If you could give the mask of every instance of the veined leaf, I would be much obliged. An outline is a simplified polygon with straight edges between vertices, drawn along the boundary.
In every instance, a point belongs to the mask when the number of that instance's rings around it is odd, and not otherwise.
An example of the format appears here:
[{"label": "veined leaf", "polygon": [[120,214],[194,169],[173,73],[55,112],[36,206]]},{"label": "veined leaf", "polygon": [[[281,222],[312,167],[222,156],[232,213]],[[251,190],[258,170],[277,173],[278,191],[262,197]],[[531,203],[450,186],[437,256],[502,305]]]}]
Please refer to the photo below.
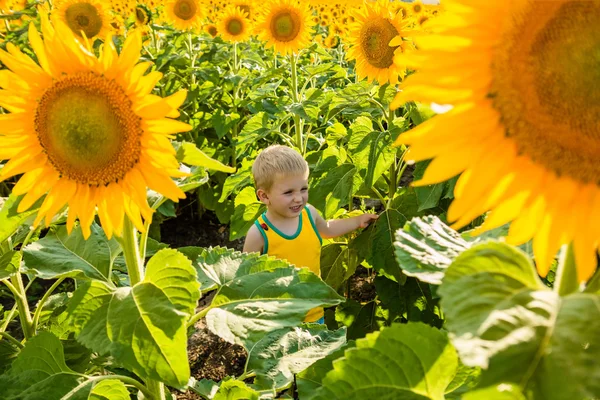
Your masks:
[{"label": "veined leaf", "polygon": [[355,176],[357,171],[355,166],[351,164],[342,164],[326,173],[311,189],[310,194],[310,201],[315,207],[323,212],[325,218],[330,218],[342,207],[348,204],[353,194],[357,191],[360,184],[359,180]]},{"label": "veined leaf", "polygon": [[42,203],[43,198],[39,200],[26,211],[19,213],[17,211],[18,206],[23,196],[19,196],[11,195],[3,204],[0,210],[0,243],[2,243],[14,234],[28,219],[33,217],[37,212]]},{"label": "veined leaf", "polygon": [[457,355],[444,333],[436,329],[420,323],[395,324],[378,332],[370,334],[365,338],[357,340],[355,348],[346,350],[344,357],[333,362],[334,369],[327,374],[323,380],[323,386],[317,390],[314,396],[307,398],[314,400],[330,400],[341,399],[346,400],[381,399],[386,400],[399,399],[422,400],[430,399],[437,400],[444,400],[444,390],[453,379],[458,363]]},{"label": "veined leaf", "polygon": [[53,279],[66,276],[76,276],[84,278],[100,280],[109,283],[111,268],[117,256],[121,251],[120,247],[115,239],[108,240],[104,232],[97,224],[93,223],[91,227],[91,234],[89,238],[84,239],[80,226],[75,227],[69,236],[66,227],[62,226],[38,241],[27,245],[23,251],[24,271],[45,279]]},{"label": "veined leaf", "polygon": [[355,164],[359,172],[364,179],[364,187],[371,188],[374,184],[395,160],[396,149],[391,146],[392,142],[391,134],[386,131],[382,132],[373,130],[372,119],[365,117],[358,117],[350,127],[351,133],[348,144],[348,148]]},{"label": "veined leaf", "polygon": [[311,398],[322,385],[322,380],[324,379],[328,372],[332,370],[334,361],[343,357],[346,350],[356,346],[356,341],[348,341],[346,344],[334,352],[319,360],[314,363],[309,367],[297,375],[297,382],[298,394],[300,399]]},{"label": "veined leaf", "polygon": [[192,143],[183,142],[177,151],[177,159],[188,165],[204,167],[206,169],[232,173],[235,172],[235,168],[223,164],[219,161],[212,158],[207,155],[202,151],[198,149],[196,145]]},{"label": "veined leaf", "polygon": [[249,350],[247,367],[256,373],[257,377],[255,383],[258,387],[268,389],[279,389],[285,387],[294,380],[294,375],[299,373],[320,359],[337,350],[346,343],[346,329],[342,328],[335,331],[329,331],[323,325],[315,327],[303,328],[285,328],[268,333]]},{"label": "veined leaf", "polygon": [[257,199],[255,190],[252,186],[248,186],[241,191],[235,198],[235,207],[234,216],[232,217],[230,229],[230,241],[244,236],[257,218],[266,208],[264,204]]},{"label": "veined leaf", "polygon": [[310,309],[320,306],[334,306],[345,300],[307,268],[300,269],[290,266],[287,262],[269,257],[243,253],[223,248],[208,249],[197,258],[197,268],[202,269],[204,275],[213,281],[218,289],[206,317],[207,325],[210,330],[229,342],[243,345],[248,349],[267,333],[278,329],[300,325],[306,314]]},{"label": "veined leaf", "polygon": [[99,281],[94,281],[81,285],[74,294],[69,310],[78,341],[100,354],[110,354],[121,364],[145,379],[157,379],[179,388],[184,387],[188,381],[190,374],[186,348],[186,323],[200,295],[196,283],[196,274],[189,260],[182,254],[168,248],[158,252],[149,262],[144,280],[132,287],[114,289]]},{"label": "veined leaf", "polygon": [[546,400],[595,398],[600,392],[600,369],[593,367],[600,358],[600,320],[599,295],[577,293],[562,297],[546,288],[539,279],[532,263],[525,254],[517,249],[502,243],[491,242],[474,246],[457,257],[448,269],[439,292],[447,318],[446,323],[455,346],[465,365],[482,367],[481,386],[512,383],[523,388],[525,392],[532,393],[533,398]]},{"label": "veined leaf", "polygon": [[473,391],[467,393],[460,399],[465,400],[527,400],[527,398],[518,387],[519,386],[508,384],[499,384],[499,385]]},{"label": "veined leaf", "polygon": [[243,381],[233,379],[227,377],[218,383],[211,380],[203,379],[201,381],[197,381],[193,378],[190,379],[190,389],[204,398],[211,400],[259,400],[259,393],[246,385]]},{"label": "veined leaf", "polygon": [[[459,176],[450,179],[445,182],[424,186],[415,187],[415,190],[419,205],[419,211],[433,208],[437,206],[442,198],[447,198],[452,199],[455,184]],[[431,161],[424,161],[416,164],[416,166],[413,175],[415,181],[420,180],[424,175],[424,173],[430,162]]]},{"label": "veined leaf", "polygon": [[329,285],[338,291],[343,283],[353,275],[359,263],[357,252],[353,249],[341,244],[329,244],[322,247],[321,254],[321,278]]},{"label": "veined leaf", "polygon": [[42,332],[30,339],[14,361],[10,370],[0,377],[0,386],[2,390],[2,398],[6,400],[44,400],[51,399],[74,400],[129,400],[129,394],[123,383],[115,379],[104,380],[97,383],[95,379],[75,372],[66,366],[63,352],[63,348],[59,339],[49,332]]}]

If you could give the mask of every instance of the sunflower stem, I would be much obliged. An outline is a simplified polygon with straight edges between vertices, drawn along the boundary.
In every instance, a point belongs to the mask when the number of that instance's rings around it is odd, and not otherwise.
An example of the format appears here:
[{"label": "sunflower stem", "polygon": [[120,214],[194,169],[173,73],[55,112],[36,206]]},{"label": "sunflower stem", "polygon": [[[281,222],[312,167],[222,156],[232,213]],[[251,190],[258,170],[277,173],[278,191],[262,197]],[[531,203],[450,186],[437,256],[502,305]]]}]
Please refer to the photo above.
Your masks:
[{"label": "sunflower stem", "polygon": [[564,296],[579,290],[579,284],[577,274],[576,263],[574,253],[573,244],[571,243],[563,247],[561,254],[559,258],[554,285],[554,291],[558,293],[560,296]]},{"label": "sunflower stem", "polygon": [[17,272],[10,280],[15,291],[15,301],[18,307],[19,317],[22,329],[25,339],[30,339],[34,334],[32,317],[30,311],[28,302],[26,296],[25,290],[20,272]]},{"label": "sunflower stem", "polygon": [[[292,85],[292,98],[294,103],[299,103],[298,85],[297,66],[297,60],[296,56],[293,52],[290,56],[291,71]],[[303,139],[302,130],[302,121],[299,115],[294,114],[295,138],[295,144],[298,149],[304,153]]]},{"label": "sunflower stem", "polygon": [[195,77],[195,67],[196,55],[193,50],[193,40],[192,33],[188,31],[187,35],[187,39],[189,56],[191,61],[191,85],[195,85],[196,80]]},{"label": "sunflower stem", "polygon": [[12,336],[9,334],[5,332],[0,332],[0,339],[4,338],[5,339],[6,339],[20,349],[24,347],[24,345]]},{"label": "sunflower stem", "polygon": [[144,272],[143,265],[139,249],[139,244],[137,240],[137,231],[128,217],[124,218],[123,234],[120,241],[125,259],[131,287],[143,280]]},{"label": "sunflower stem", "polygon": [[56,280],[50,288],[46,291],[41,299],[38,303],[33,318],[33,331],[36,332],[43,306],[47,300],[54,291],[54,290],[67,278],[63,277]]}]

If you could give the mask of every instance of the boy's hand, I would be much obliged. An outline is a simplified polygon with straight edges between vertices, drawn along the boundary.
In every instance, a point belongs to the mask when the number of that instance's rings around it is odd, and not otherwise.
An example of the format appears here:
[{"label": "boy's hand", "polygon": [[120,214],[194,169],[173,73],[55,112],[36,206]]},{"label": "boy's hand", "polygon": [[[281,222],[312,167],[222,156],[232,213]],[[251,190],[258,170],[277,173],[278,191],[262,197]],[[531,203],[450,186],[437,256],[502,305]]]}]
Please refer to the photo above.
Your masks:
[{"label": "boy's hand", "polygon": [[375,214],[366,213],[357,217],[358,219],[360,229],[361,228],[365,228],[369,226],[372,221],[376,220],[380,217],[379,216]]}]

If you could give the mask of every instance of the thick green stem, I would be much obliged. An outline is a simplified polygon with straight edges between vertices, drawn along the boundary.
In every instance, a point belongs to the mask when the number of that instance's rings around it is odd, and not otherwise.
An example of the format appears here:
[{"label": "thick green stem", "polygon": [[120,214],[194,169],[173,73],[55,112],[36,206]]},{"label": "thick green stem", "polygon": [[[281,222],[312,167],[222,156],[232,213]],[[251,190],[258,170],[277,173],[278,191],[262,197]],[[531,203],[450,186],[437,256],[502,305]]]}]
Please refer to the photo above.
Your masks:
[{"label": "thick green stem", "polygon": [[122,246],[131,287],[138,283],[143,279],[144,275],[143,265],[139,250],[139,246],[137,240],[137,231],[127,216],[124,221],[123,232],[120,242],[121,246]]},{"label": "thick green stem", "polygon": [[[292,99],[294,103],[299,103],[298,83],[297,66],[297,60],[296,56],[293,52],[290,56],[291,71],[292,85]],[[303,138],[302,127],[302,121],[299,115],[294,114],[295,138],[295,145],[300,151],[304,152]]]},{"label": "thick green stem", "polygon": [[39,322],[39,320],[43,306],[49,297],[54,291],[66,278],[63,277],[56,280],[53,284],[46,292],[38,303],[36,310],[33,317],[33,332],[37,331],[37,327]]},{"label": "thick green stem", "polygon": [[25,339],[30,339],[34,335],[33,324],[33,320],[30,311],[28,302],[26,297],[26,293],[20,273],[18,273],[10,279],[11,282],[16,291],[15,296],[15,301],[17,305],[19,314],[20,321],[23,332]]},{"label": "thick green stem", "polygon": [[[123,234],[120,241],[125,259],[131,286],[132,287],[143,280],[144,276],[144,270],[143,261],[140,254],[139,244],[137,240],[137,232],[129,218],[125,218],[123,230]],[[152,380],[147,380],[146,385],[150,393],[152,393],[154,399],[161,400],[166,400],[165,394],[164,383]]]},{"label": "thick green stem", "polygon": [[576,264],[573,247],[573,243],[563,246],[562,252],[559,258],[554,285],[554,291],[558,293],[560,296],[564,296],[579,290],[579,284],[577,274]]},{"label": "thick green stem", "polygon": [[194,325],[196,322],[205,317],[208,312],[211,308],[210,306],[203,309],[192,317],[188,322],[187,325],[188,328]]},{"label": "thick green stem", "polygon": [[188,51],[191,62],[191,85],[194,85],[196,80],[195,77],[195,68],[196,54],[194,53],[192,32],[188,32],[187,37]]}]

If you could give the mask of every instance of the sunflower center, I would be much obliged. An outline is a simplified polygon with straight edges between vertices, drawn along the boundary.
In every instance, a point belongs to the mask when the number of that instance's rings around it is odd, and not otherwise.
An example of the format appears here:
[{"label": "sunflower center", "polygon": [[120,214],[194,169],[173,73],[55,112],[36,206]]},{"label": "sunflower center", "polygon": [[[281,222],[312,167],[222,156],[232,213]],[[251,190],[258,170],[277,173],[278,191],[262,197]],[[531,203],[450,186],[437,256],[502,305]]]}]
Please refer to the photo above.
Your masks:
[{"label": "sunflower center", "polygon": [[299,35],[301,24],[301,20],[299,15],[292,11],[287,10],[281,12],[274,16],[271,23],[271,31],[272,35],[277,41],[284,42],[292,41]]},{"label": "sunflower center", "polygon": [[216,27],[214,26],[209,26],[208,29],[208,33],[213,37],[215,37],[216,36],[218,32]]},{"label": "sunflower center", "polygon": [[490,95],[493,99],[494,107],[500,112],[507,135],[515,141],[520,152],[560,176],[565,175],[584,183],[600,183],[600,68],[600,29],[600,3],[589,1],[537,1],[532,3],[503,40],[494,57],[492,68],[494,78]]},{"label": "sunflower center", "polygon": [[141,150],[141,139],[142,131],[140,119],[131,109],[131,102],[121,87],[113,80],[109,80],[92,72],[86,72],[68,76],[55,82],[42,96],[36,109],[35,127],[40,143],[52,164],[62,175],[83,184],[92,185],[105,185],[120,180],[138,161]]},{"label": "sunflower center", "polygon": [[360,46],[369,64],[375,67],[383,69],[388,68],[393,64],[394,53],[398,46],[394,47],[389,46],[390,41],[400,33],[396,29],[386,18],[378,18],[369,22],[365,23],[362,29],[360,39]]},{"label": "sunflower center", "polygon": [[102,18],[98,10],[94,5],[87,3],[75,3],[68,7],[65,12],[65,18],[68,26],[73,32],[80,36],[82,31],[88,39],[94,37],[102,30]]},{"label": "sunflower center", "polygon": [[142,6],[137,6],[135,10],[136,20],[136,22],[140,25],[145,25],[149,23],[150,21],[149,11],[145,10]]},{"label": "sunflower center", "polygon": [[248,18],[250,18],[251,9],[249,5],[241,5],[238,7],[242,10],[241,11],[246,13]]},{"label": "sunflower center", "polygon": [[229,34],[234,35],[238,35],[242,33],[243,31],[243,25],[241,21],[237,19],[231,19],[227,24],[227,29]]},{"label": "sunflower center", "polygon": [[194,1],[186,0],[180,0],[176,2],[174,9],[174,14],[179,18],[183,20],[187,20],[191,19],[195,16],[197,11],[197,7]]}]

